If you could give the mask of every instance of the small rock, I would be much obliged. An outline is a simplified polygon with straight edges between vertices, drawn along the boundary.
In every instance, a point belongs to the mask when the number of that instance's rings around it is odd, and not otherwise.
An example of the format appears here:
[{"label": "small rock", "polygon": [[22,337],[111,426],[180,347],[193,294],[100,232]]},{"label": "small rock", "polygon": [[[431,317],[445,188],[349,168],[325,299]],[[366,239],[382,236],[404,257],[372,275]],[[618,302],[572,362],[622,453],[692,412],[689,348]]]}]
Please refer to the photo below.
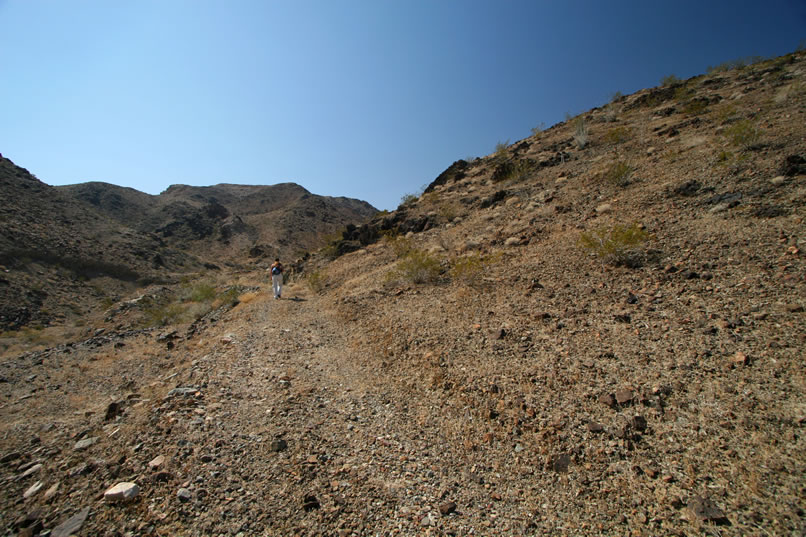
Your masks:
[{"label": "small rock", "polygon": [[603,404],[612,408],[615,406],[616,402],[612,394],[603,394],[598,397],[598,401]]},{"label": "small rock", "polygon": [[494,332],[493,337],[494,339],[499,340],[503,340],[507,335],[507,330],[503,327]]},{"label": "small rock", "polygon": [[560,473],[564,473],[568,471],[568,468],[571,461],[570,455],[566,454],[561,454],[554,457],[551,462],[551,466],[554,471]]},{"label": "small rock", "polygon": [[50,535],[52,537],[69,537],[70,535],[77,534],[83,525],[90,512],[90,508],[88,506],[53,529]]},{"label": "small rock", "polygon": [[43,468],[42,464],[38,463],[33,465],[20,475],[18,479],[23,479],[39,471]]},{"label": "small rock", "polygon": [[277,439],[273,440],[269,443],[269,450],[272,452],[280,452],[286,450],[288,447],[287,441],[281,438]]},{"label": "small rock", "polygon": [[93,445],[99,441],[99,437],[90,437],[78,441],[74,446],[74,451],[80,451],[88,448]]},{"label": "small rock", "polygon": [[600,433],[604,431],[604,426],[601,424],[594,422],[589,422],[587,425],[588,430],[593,433]]},{"label": "small rock", "polygon": [[165,457],[163,455],[159,455],[150,461],[148,464],[149,469],[154,470],[158,468],[162,465],[163,465],[165,461]]},{"label": "small rock", "polygon": [[642,416],[636,415],[629,421],[632,428],[638,431],[645,431],[648,425],[646,419]]},{"label": "small rock", "polygon": [[57,482],[53,485],[46,491],[45,492],[43,496],[43,501],[47,502],[49,500],[55,496],[61,482]]},{"label": "small rock", "polygon": [[711,522],[720,525],[727,525],[729,522],[725,514],[714,502],[707,498],[695,496],[688,505],[688,509],[695,518],[701,522]]},{"label": "small rock", "polygon": [[175,396],[191,396],[196,395],[199,391],[199,389],[195,387],[178,387],[169,391],[166,397],[167,398]]},{"label": "small rock", "polygon": [[42,489],[43,485],[42,481],[38,481],[35,483],[24,492],[23,496],[24,500],[38,493]]},{"label": "small rock", "polygon": [[786,176],[779,176],[772,178],[769,182],[774,185],[779,185],[783,184],[786,180]]},{"label": "small rock", "polygon": [[600,214],[604,214],[609,213],[613,210],[612,204],[608,203],[604,203],[599,205],[595,208],[596,213]]},{"label": "small rock", "polygon": [[638,297],[631,293],[629,293],[627,298],[626,301],[629,304],[635,304],[639,301]]},{"label": "small rock", "polygon": [[104,494],[104,499],[109,502],[120,502],[132,500],[139,494],[139,488],[135,483],[127,482],[121,482],[108,489]]},{"label": "small rock", "polygon": [[307,511],[311,511],[320,508],[320,503],[318,499],[313,495],[306,495],[303,499],[303,510]]},{"label": "small rock", "polygon": [[743,366],[749,364],[749,359],[747,355],[743,352],[737,351],[731,359],[732,363],[737,366]]},{"label": "small rock", "polygon": [[616,402],[621,405],[627,404],[633,401],[634,395],[631,389],[623,389],[616,391],[615,396]]},{"label": "small rock", "polygon": [[452,501],[440,505],[439,510],[442,515],[446,516],[456,511],[458,505]]},{"label": "small rock", "polygon": [[184,488],[179,488],[177,492],[177,497],[182,503],[187,502],[191,500],[192,498],[192,494],[190,490],[186,488],[182,487]]},{"label": "small rock", "polygon": [[514,246],[518,246],[522,244],[522,240],[520,237],[516,237],[512,236],[514,237],[510,237],[505,240],[504,245],[509,247]]}]

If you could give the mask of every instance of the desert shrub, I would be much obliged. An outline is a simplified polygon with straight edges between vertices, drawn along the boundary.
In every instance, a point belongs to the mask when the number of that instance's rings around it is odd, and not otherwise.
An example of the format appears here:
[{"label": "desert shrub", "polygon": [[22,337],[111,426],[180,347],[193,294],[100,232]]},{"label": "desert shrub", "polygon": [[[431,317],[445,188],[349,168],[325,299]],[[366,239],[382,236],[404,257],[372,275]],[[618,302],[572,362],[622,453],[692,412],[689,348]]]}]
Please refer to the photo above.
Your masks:
[{"label": "desert shrub", "polygon": [[645,244],[652,237],[639,225],[635,223],[629,226],[618,224],[610,228],[602,228],[581,234],[577,245],[593,252],[605,262],[614,265],[635,267],[640,266],[643,260],[643,248]]},{"label": "desert shrub", "polygon": [[633,132],[631,128],[624,126],[620,126],[609,130],[605,135],[605,140],[610,143],[616,144],[624,142],[632,138]]},{"label": "desert shrub", "polygon": [[389,234],[384,236],[383,242],[390,246],[396,257],[401,258],[409,254],[414,248],[413,242],[411,239],[398,235]]},{"label": "desert shrub", "polygon": [[399,206],[400,207],[410,204],[417,200],[419,196],[417,194],[411,193],[407,193],[402,196],[401,199]]},{"label": "desert shrub", "polygon": [[202,282],[195,285],[191,290],[189,299],[194,302],[202,302],[212,300],[216,295],[216,287],[206,282]]},{"label": "desert shrub", "polygon": [[661,78],[661,85],[665,87],[672,86],[681,82],[680,78],[673,74],[669,74]]},{"label": "desert shrub", "polygon": [[581,116],[574,121],[574,128],[575,130],[574,139],[577,145],[578,149],[584,149],[587,145],[589,141],[589,130],[584,118]]},{"label": "desert shrub", "polygon": [[622,187],[629,184],[634,168],[624,161],[619,161],[612,164],[605,173],[604,177],[607,182],[616,186]]},{"label": "desert shrub", "polygon": [[399,262],[396,268],[389,273],[389,281],[404,281],[418,284],[429,283],[437,281],[442,271],[441,261],[423,250],[415,249],[408,252]]},{"label": "desert shrub", "polygon": [[500,162],[495,168],[490,179],[495,183],[506,181],[517,181],[525,177],[534,167],[533,161],[529,159],[521,159],[515,160],[511,159]]},{"label": "desert shrub", "polygon": [[728,139],[732,145],[739,147],[745,150],[750,148],[757,143],[760,137],[760,131],[753,121],[745,119],[736,122],[732,125],[724,130],[724,134]]},{"label": "desert shrub", "polygon": [[495,158],[502,159],[506,158],[508,154],[509,140],[504,141],[506,142],[500,142],[502,141],[497,142],[495,148],[494,152]]},{"label": "desert shrub", "polygon": [[322,272],[317,270],[312,272],[308,274],[306,278],[306,282],[311,291],[318,294],[325,288],[326,284],[326,279]]},{"label": "desert shrub", "polygon": [[452,203],[445,203],[440,205],[438,211],[439,215],[447,222],[451,222],[456,219],[459,215],[459,210],[456,204]]},{"label": "desert shrub", "polygon": [[537,136],[541,134],[545,129],[545,124],[546,123],[542,122],[540,124],[532,128],[531,131],[532,135]]},{"label": "desert shrub", "polygon": [[483,255],[476,253],[470,255],[457,258],[451,263],[451,267],[449,273],[451,279],[468,286],[474,287],[480,285],[483,280],[483,276],[491,267],[501,259],[501,254],[493,255]]},{"label": "desert shrub", "polygon": [[706,72],[710,74],[724,72],[737,69],[742,69],[746,67],[766,60],[761,56],[748,56],[724,62],[715,66],[707,66]]},{"label": "desert shrub", "polygon": [[707,99],[699,98],[694,98],[687,101],[684,105],[682,110],[684,114],[693,115],[698,115],[703,113],[707,111],[708,101]]},{"label": "desert shrub", "polygon": [[148,307],[144,310],[145,318],[145,322],[146,326],[165,326],[179,323],[186,320],[187,305],[181,303],[173,302],[165,305],[155,304]]}]

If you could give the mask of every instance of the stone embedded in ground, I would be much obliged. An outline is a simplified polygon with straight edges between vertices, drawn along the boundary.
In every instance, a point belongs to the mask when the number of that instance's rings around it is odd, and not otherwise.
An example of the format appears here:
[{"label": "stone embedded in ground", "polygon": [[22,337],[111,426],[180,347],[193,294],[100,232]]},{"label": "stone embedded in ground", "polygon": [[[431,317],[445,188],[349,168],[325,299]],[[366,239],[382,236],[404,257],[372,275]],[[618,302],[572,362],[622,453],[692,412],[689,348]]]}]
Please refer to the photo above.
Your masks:
[{"label": "stone embedded in ground", "polygon": [[93,445],[99,441],[99,437],[89,437],[91,438],[86,438],[78,441],[74,446],[74,451],[80,451],[88,448]]},{"label": "stone embedded in ground", "polygon": [[187,502],[191,500],[192,498],[192,494],[190,490],[186,488],[183,487],[178,489],[176,494],[178,499],[182,502]]},{"label": "stone embedded in ground", "polygon": [[38,463],[33,465],[22,473],[18,478],[19,479],[23,479],[39,471],[44,467],[41,463]]},{"label": "stone embedded in ground", "polygon": [[637,415],[630,420],[630,424],[634,429],[638,431],[642,431],[646,430],[647,426],[647,421],[643,416]]},{"label": "stone embedded in ground", "polygon": [[158,455],[158,456],[151,460],[148,464],[149,469],[153,470],[159,467],[164,464],[165,460],[165,459],[164,455]]},{"label": "stone embedded in ground", "polygon": [[551,465],[552,469],[556,472],[563,473],[567,472],[571,461],[570,455],[566,454],[561,454],[556,456],[552,458]]},{"label": "stone embedded in ground", "polygon": [[593,433],[599,433],[604,431],[604,426],[601,424],[594,422],[589,422],[587,425],[588,430]]},{"label": "stone embedded in ground", "polygon": [[303,509],[306,511],[311,511],[320,508],[320,504],[318,499],[313,495],[306,495],[303,499]]},{"label": "stone embedded in ground", "polygon": [[701,522],[710,522],[719,525],[729,525],[730,523],[725,514],[715,503],[708,498],[704,498],[696,495],[688,504],[688,509],[695,518]]},{"label": "stone embedded in ground", "polygon": [[44,485],[41,481],[37,481],[23,493],[23,498],[26,499],[34,495],[40,491]]},{"label": "stone embedded in ground", "polygon": [[281,438],[273,440],[269,443],[269,451],[274,452],[280,452],[286,450],[288,446],[287,441]]},{"label": "stone embedded in ground", "polygon": [[445,516],[452,513],[456,511],[457,505],[455,502],[451,501],[440,505],[439,510],[442,515]]},{"label": "stone embedded in ground", "polygon": [[615,406],[616,402],[615,398],[610,394],[603,394],[598,397],[598,401],[603,404],[611,408]]},{"label": "stone embedded in ground", "polygon": [[43,501],[47,501],[54,497],[59,487],[60,483],[61,482],[57,482],[53,485],[46,491],[45,492],[43,496]]},{"label": "stone embedded in ground", "polygon": [[731,360],[734,364],[738,366],[747,365],[749,362],[749,358],[744,352],[738,351],[732,356]]},{"label": "stone embedded in ground", "polygon": [[615,396],[616,402],[621,405],[623,405],[632,402],[634,397],[632,390],[628,389],[622,389],[616,391]]},{"label": "stone embedded in ground", "polygon": [[175,396],[191,396],[197,394],[199,391],[199,389],[195,387],[178,387],[169,391],[166,397],[167,398]]},{"label": "stone embedded in ground", "polygon": [[77,534],[83,525],[89,514],[91,508],[87,507],[77,513],[53,529],[49,536],[54,537],[69,537],[70,535]]},{"label": "stone embedded in ground", "polygon": [[127,482],[121,482],[108,489],[104,494],[104,499],[109,502],[120,502],[129,501],[135,498],[139,493],[139,487],[135,483]]}]

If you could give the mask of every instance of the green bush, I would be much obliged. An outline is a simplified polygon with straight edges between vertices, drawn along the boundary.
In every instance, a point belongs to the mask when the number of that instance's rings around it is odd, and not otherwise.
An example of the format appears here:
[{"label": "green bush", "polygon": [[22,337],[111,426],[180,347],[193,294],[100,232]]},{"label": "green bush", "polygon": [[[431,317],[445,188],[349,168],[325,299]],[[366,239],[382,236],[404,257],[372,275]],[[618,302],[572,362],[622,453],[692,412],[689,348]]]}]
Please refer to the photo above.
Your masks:
[{"label": "green bush", "polygon": [[757,144],[760,137],[760,132],[755,123],[748,119],[744,119],[736,122],[729,127],[725,129],[724,134],[733,145],[746,150]]},{"label": "green bush", "polygon": [[605,173],[605,180],[611,184],[622,187],[629,184],[634,168],[624,161],[620,161],[612,164],[609,169]]},{"label": "green bush", "polygon": [[533,161],[529,159],[523,159],[513,160],[511,159],[500,162],[495,168],[490,179],[495,183],[506,181],[517,181],[525,177],[534,167]]},{"label": "green bush", "polygon": [[454,260],[451,264],[449,274],[452,280],[459,282],[472,287],[480,285],[483,281],[483,275],[496,263],[500,260],[501,255],[482,255],[477,253],[471,255],[460,257]]},{"label": "green bush", "polygon": [[614,265],[636,267],[641,265],[643,258],[643,248],[645,244],[651,237],[639,224],[633,224],[629,226],[618,224],[610,228],[602,228],[589,232],[581,233],[578,243],[579,247],[592,251],[605,262]]},{"label": "green bush", "polygon": [[413,242],[411,239],[398,235],[386,234],[384,237],[383,241],[390,246],[392,250],[398,258],[402,258],[409,254],[414,248]]},{"label": "green bush", "polygon": [[306,280],[307,285],[313,292],[318,294],[324,289],[326,285],[326,281],[325,277],[319,270],[314,271],[307,275]]},{"label": "green bush", "polygon": [[627,141],[633,137],[633,132],[631,128],[624,126],[612,128],[605,134],[605,138],[607,142],[615,144],[621,143]]},{"label": "green bush", "polygon": [[415,249],[408,252],[399,262],[396,268],[389,273],[388,279],[392,281],[404,281],[418,284],[429,283],[437,281],[442,271],[441,261],[422,250]]}]

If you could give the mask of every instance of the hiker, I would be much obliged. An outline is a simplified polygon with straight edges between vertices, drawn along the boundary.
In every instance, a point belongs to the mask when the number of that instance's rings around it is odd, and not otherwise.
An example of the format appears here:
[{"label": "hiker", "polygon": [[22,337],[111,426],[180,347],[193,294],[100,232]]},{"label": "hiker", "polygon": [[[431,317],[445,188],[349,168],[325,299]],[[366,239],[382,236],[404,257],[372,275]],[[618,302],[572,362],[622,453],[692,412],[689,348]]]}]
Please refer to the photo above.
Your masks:
[{"label": "hiker", "polygon": [[280,262],[279,258],[276,258],[274,263],[271,265],[270,270],[271,276],[274,295],[275,299],[280,299],[281,297],[283,278],[283,266]]}]

